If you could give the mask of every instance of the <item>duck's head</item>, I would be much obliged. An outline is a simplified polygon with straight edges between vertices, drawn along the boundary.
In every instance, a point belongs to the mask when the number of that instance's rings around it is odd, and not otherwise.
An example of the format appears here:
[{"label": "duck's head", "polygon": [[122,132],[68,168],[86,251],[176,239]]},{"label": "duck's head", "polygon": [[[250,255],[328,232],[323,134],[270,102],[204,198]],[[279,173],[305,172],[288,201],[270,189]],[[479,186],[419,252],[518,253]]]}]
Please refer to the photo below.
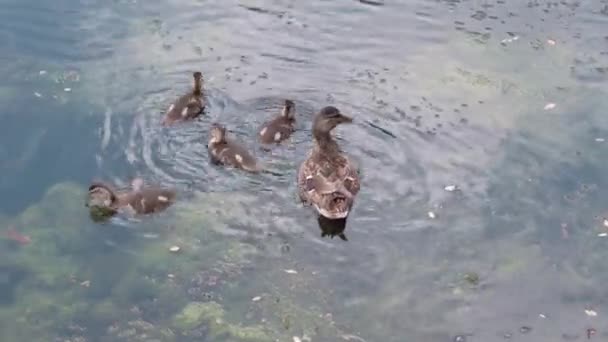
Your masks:
[{"label": "duck's head", "polygon": [[195,92],[200,92],[202,88],[203,80],[203,78],[202,73],[197,71],[193,73],[194,84],[194,88]]},{"label": "duck's head", "polygon": [[93,183],[89,188],[88,195],[85,206],[89,208],[91,216],[94,220],[98,221],[106,219],[116,213],[115,205],[117,200],[115,193],[109,186],[101,183]]},{"label": "duck's head", "polygon": [[285,100],[285,102],[282,109],[281,115],[286,118],[290,120],[294,120],[295,118],[295,103],[291,100]]},{"label": "duck's head", "polygon": [[322,109],[315,117],[313,125],[313,131],[320,133],[328,133],[332,130],[338,125],[344,123],[350,123],[354,120],[352,118],[343,114],[335,107],[331,106],[327,106]]},{"label": "duck's head", "polygon": [[209,145],[217,144],[226,142],[226,131],[225,127],[219,124],[213,124],[210,130],[209,137]]}]

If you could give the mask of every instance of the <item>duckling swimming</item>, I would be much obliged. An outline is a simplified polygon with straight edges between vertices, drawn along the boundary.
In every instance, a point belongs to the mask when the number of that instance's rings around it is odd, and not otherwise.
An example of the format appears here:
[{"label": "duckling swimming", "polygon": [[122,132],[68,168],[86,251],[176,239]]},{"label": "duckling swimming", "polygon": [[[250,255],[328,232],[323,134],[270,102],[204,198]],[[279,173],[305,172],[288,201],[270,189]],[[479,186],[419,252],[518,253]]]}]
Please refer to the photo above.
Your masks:
[{"label": "duckling swimming", "polygon": [[166,113],[163,121],[163,125],[169,125],[179,121],[184,121],[193,119],[202,114],[205,106],[205,102],[202,85],[203,81],[202,74],[199,72],[194,72],[193,75],[194,81],[193,90],[180,97],[172,104],[171,104]]},{"label": "duckling swimming", "polygon": [[352,122],[352,118],[342,114],[338,109],[332,106],[324,107],[315,117],[312,126],[312,132],[315,144],[308,157],[299,167],[297,180],[299,196],[302,201],[313,206],[321,216],[330,219],[343,219],[347,217],[354,202],[355,197],[360,189],[359,170],[340,149],[337,143],[331,135],[331,131],[339,124]]},{"label": "duckling swimming", "polygon": [[208,150],[212,163],[219,165],[226,165],[252,172],[256,172],[260,171],[255,158],[242,146],[236,142],[227,139],[225,127],[215,123],[211,128],[209,137]]},{"label": "duckling swimming", "polygon": [[295,105],[293,101],[286,99],[280,115],[270,121],[265,123],[260,129],[258,136],[260,142],[264,144],[279,143],[288,138],[295,131]]},{"label": "duckling swimming", "polygon": [[126,210],[133,214],[150,214],[164,210],[174,203],[176,195],[173,190],[156,187],[143,187],[143,181],[139,177],[132,181],[132,190],[116,191],[112,186],[99,182],[95,182],[90,185],[88,193],[88,197],[85,205],[90,208],[92,216],[98,219],[104,219],[113,216],[122,210]]}]

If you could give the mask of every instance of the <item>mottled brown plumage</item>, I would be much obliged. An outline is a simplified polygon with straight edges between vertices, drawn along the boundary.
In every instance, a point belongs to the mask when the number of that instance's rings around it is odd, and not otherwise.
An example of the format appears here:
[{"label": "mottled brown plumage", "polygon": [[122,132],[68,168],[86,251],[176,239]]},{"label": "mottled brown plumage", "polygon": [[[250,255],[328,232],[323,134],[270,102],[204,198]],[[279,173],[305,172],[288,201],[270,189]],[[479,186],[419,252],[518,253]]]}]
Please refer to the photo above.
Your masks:
[{"label": "mottled brown plumage", "polygon": [[134,179],[132,189],[128,190],[120,191],[115,190],[112,186],[98,182],[91,184],[89,188],[86,206],[90,208],[101,208],[107,216],[112,216],[120,211],[124,210],[132,214],[149,214],[161,211],[167,208],[175,202],[176,195],[173,190],[156,187],[144,187],[142,179]]},{"label": "mottled brown plumage", "polygon": [[203,91],[203,80],[201,72],[194,72],[193,75],[194,83],[192,91],[180,97],[172,104],[171,104],[166,113],[163,121],[163,125],[169,125],[181,121],[191,120],[202,114],[205,106],[205,101]]},{"label": "mottled brown plumage", "polygon": [[322,109],[314,118],[312,129],[315,144],[308,157],[299,167],[298,176],[298,190],[300,199],[305,203],[312,205],[321,216],[331,219],[339,219],[347,217],[354,202],[355,197],[360,189],[360,183],[358,169],[340,149],[337,143],[331,135],[331,131],[339,124],[352,122],[351,118],[341,114],[337,108],[329,106]]},{"label": "mottled brown plumage", "polygon": [[288,139],[295,129],[295,104],[290,100],[285,100],[285,102],[280,115],[262,125],[259,131],[258,137],[260,142],[264,144],[276,144]]},{"label": "mottled brown plumage", "polygon": [[260,171],[255,157],[250,154],[245,147],[234,141],[226,138],[226,128],[218,124],[214,124],[211,128],[209,137],[208,150],[211,161],[215,164],[230,166],[251,172],[256,172]]}]

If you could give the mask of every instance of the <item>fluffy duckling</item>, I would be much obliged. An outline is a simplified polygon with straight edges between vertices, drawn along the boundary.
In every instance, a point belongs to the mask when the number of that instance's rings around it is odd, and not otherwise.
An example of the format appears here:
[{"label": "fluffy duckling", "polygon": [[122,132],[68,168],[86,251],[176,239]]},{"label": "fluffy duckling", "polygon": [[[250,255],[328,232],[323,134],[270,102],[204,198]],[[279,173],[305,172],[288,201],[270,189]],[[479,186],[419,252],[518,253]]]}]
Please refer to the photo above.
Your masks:
[{"label": "fluffy duckling", "polygon": [[295,131],[295,105],[293,101],[286,99],[280,115],[268,122],[267,122],[260,128],[258,137],[261,143],[266,144],[279,143],[288,138]]},{"label": "fluffy duckling", "polygon": [[132,189],[128,190],[120,191],[115,190],[112,186],[99,182],[95,182],[90,185],[88,193],[88,197],[85,205],[90,208],[92,215],[99,219],[107,218],[116,214],[122,210],[126,210],[133,214],[149,214],[161,211],[167,208],[175,202],[176,194],[173,190],[156,187],[143,187],[143,179],[137,178],[132,183]]},{"label": "fluffy duckling", "polygon": [[315,115],[312,127],[312,132],[315,144],[308,157],[300,166],[297,179],[299,196],[303,202],[314,206],[319,215],[329,219],[343,219],[347,217],[354,202],[355,197],[360,189],[360,182],[358,169],[341,150],[331,135],[331,131],[339,124],[352,122],[352,118],[342,114],[338,109],[332,106],[327,106]]},{"label": "fluffy duckling", "polygon": [[224,126],[215,123],[211,128],[209,136],[208,149],[209,155],[212,162],[217,165],[225,165],[230,166],[251,172],[256,172],[260,171],[255,158],[241,145],[234,141],[227,139],[226,134],[226,130]]},{"label": "fluffy duckling", "polygon": [[166,113],[163,121],[163,125],[169,125],[176,122],[190,120],[195,118],[202,114],[205,106],[205,101],[203,91],[203,78],[201,72],[194,72],[193,75],[194,81],[193,90],[180,97],[172,104],[171,104]]}]

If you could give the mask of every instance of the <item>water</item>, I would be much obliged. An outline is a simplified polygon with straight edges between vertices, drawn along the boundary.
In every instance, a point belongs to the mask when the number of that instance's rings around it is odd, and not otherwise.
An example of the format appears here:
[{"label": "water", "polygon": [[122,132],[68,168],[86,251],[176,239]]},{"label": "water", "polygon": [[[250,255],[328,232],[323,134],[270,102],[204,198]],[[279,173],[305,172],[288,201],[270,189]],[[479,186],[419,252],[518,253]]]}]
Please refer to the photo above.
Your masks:
[{"label": "water", "polygon": [[[606,206],[604,166],[608,141],[608,64],[608,1],[297,1],[176,1],[154,4],[135,1],[1,1],[0,22],[2,124],[0,128],[0,231],[12,227],[33,239],[25,246],[6,239],[0,242],[0,341],[263,341],[267,340],[356,341],[548,341],[606,339],[606,238],[601,237]],[[362,165],[363,186],[344,232],[348,241],[324,236],[312,213],[298,204],[295,197],[295,169],[311,145],[309,128],[314,112],[328,103],[355,117],[355,124],[337,129],[341,145]],[[84,191],[93,178],[125,185],[135,176],[179,190],[179,203],[164,214],[136,220],[117,218],[106,224],[91,223],[84,208]],[[225,123],[230,134],[247,144],[273,173],[253,176],[209,165],[205,146],[210,123]],[[203,71],[210,101],[206,116],[192,123],[163,129],[159,123],[170,102],[188,88],[193,70]],[[287,145],[264,153],[255,142],[255,129],[277,111],[284,98],[295,99],[298,129]],[[170,245],[180,245],[181,253],[170,254]],[[445,191],[447,185],[458,185],[458,191]]]}]

